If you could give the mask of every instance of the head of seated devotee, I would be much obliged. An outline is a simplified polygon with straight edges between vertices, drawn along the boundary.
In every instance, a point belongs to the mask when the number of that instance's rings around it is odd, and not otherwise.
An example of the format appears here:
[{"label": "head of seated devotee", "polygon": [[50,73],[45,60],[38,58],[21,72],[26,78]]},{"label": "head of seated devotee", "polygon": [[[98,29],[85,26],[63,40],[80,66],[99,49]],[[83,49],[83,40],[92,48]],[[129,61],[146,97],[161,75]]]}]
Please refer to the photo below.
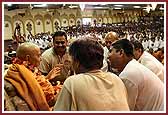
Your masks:
[{"label": "head of seated devotee", "polygon": [[87,38],[79,39],[77,40],[72,43],[69,48],[69,53],[72,59],[72,62],[73,68],[76,74],[77,74],[90,71],[93,70],[100,69],[103,65],[104,51],[102,45],[97,41],[89,38],[89,37],[85,37]]}]

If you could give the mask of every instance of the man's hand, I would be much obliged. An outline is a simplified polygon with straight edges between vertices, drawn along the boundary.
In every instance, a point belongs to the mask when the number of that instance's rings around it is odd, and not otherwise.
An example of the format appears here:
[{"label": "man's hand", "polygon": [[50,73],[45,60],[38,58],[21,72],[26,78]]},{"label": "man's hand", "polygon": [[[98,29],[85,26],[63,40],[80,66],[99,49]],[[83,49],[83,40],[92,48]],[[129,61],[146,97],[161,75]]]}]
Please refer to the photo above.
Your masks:
[{"label": "man's hand", "polygon": [[[61,73],[61,69],[62,69],[61,65],[54,67],[48,74],[46,78],[50,80],[60,75]],[[62,64],[62,66],[63,66],[63,65]]]}]

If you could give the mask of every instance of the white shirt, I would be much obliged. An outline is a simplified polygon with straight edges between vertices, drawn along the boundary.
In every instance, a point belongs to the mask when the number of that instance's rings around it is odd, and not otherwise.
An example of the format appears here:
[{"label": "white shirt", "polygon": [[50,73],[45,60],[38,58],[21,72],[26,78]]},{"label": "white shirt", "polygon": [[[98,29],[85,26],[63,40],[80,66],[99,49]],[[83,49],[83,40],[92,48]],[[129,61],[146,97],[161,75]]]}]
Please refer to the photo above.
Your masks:
[{"label": "white shirt", "polygon": [[150,49],[154,49],[154,42],[150,40],[149,41],[149,49],[152,48]]},{"label": "white shirt", "polygon": [[130,110],[141,111],[159,111],[163,110],[164,106],[164,87],[163,83],[154,73],[144,66],[136,61],[135,59],[134,59],[129,62],[119,76],[123,81],[127,89],[128,95],[128,101],[130,109]]},{"label": "white shirt", "polygon": [[104,51],[104,56],[103,63],[103,67],[101,69],[102,71],[107,72],[108,70],[108,66],[107,59],[109,51],[107,47],[103,47]]},{"label": "white shirt", "polygon": [[160,40],[160,44],[159,48],[163,48],[164,46],[164,40]]},{"label": "white shirt", "polygon": [[154,45],[154,49],[152,50],[157,51],[160,45],[160,40],[155,40]]},{"label": "white shirt", "polygon": [[147,39],[146,41],[142,41],[142,44],[145,50],[147,50],[149,45],[149,43]]},{"label": "white shirt", "polygon": [[138,63],[139,62],[149,69],[159,77],[162,82],[164,82],[164,68],[163,64],[159,62],[156,58],[149,53],[145,51],[144,51],[140,58],[138,59]]}]

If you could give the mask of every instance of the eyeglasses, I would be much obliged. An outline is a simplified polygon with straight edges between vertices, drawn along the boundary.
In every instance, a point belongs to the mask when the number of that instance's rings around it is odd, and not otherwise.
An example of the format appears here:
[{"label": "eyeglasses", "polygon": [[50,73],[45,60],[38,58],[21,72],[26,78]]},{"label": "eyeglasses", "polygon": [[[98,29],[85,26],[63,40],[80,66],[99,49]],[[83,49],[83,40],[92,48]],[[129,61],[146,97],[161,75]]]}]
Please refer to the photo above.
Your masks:
[{"label": "eyeglasses", "polygon": [[61,44],[59,43],[63,44],[66,42],[64,41],[55,41],[54,44]]}]

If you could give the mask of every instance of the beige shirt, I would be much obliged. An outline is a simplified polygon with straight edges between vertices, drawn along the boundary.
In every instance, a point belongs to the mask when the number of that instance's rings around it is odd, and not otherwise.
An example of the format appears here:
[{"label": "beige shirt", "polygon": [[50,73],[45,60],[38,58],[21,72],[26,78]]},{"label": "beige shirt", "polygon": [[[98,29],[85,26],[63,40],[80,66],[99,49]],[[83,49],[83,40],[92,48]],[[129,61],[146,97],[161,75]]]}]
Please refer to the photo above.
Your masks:
[{"label": "beige shirt", "polygon": [[58,81],[64,81],[70,74],[71,64],[71,60],[69,55],[66,51],[65,56],[64,54],[62,58],[55,53],[53,47],[47,50],[42,54],[41,61],[39,68],[39,70],[43,73],[47,73],[47,74],[58,64],[64,64],[63,69],[61,71],[61,75],[56,77],[55,80]]},{"label": "beige shirt", "polygon": [[126,89],[123,83],[119,77],[109,72],[102,72],[102,70],[99,70],[93,73],[84,73],[72,76],[68,78],[67,78],[59,95],[56,103],[54,107],[55,112],[56,111],[128,111],[129,109],[127,101],[127,94]]},{"label": "beige shirt", "polygon": [[164,87],[163,83],[154,73],[144,66],[136,61],[134,58],[133,60],[129,62],[119,76],[123,81],[127,89],[128,95],[128,101],[130,109],[130,110],[141,111],[160,111],[164,109]]},{"label": "beige shirt", "polygon": [[163,64],[158,61],[155,57],[148,53],[149,52],[144,51],[144,52],[141,56],[138,61],[142,64],[149,69],[159,77],[162,82],[164,82],[164,68]]}]

